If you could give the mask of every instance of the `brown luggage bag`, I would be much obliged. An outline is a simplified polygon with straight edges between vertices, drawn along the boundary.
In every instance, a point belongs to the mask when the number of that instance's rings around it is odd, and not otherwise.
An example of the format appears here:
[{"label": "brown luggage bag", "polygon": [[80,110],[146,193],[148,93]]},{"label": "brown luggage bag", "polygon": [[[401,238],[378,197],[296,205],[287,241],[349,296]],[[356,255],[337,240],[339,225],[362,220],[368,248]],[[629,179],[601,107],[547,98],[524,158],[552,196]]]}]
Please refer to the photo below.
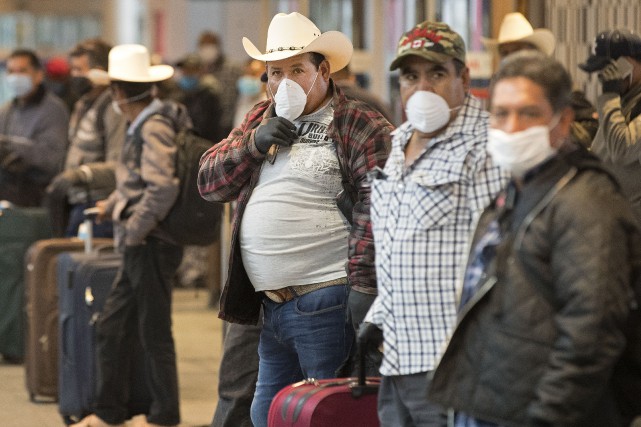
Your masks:
[{"label": "brown luggage bag", "polygon": [[[85,250],[85,242],[77,238],[54,238],[37,241],[29,249],[25,257],[25,272],[24,276],[25,294],[26,327],[25,342],[25,361],[26,387],[31,401],[56,401],[58,396],[58,299],[57,276],[57,255],[66,252],[79,252]],[[100,246],[108,246],[113,245],[113,240],[106,238],[95,238],[94,245]]]}]

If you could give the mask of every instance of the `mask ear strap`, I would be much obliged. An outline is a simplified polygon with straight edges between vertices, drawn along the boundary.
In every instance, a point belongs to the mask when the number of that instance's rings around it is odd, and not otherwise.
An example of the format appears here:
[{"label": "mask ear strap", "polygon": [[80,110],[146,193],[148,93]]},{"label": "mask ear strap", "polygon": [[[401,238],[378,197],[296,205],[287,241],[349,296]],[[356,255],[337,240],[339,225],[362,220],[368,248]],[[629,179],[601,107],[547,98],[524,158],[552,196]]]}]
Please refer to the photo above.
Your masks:
[{"label": "mask ear strap", "polygon": [[273,92],[271,88],[271,85],[269,81],[266,82],[271,98],[272,102],[276,103],[275,102],[275,97]]},{"label": "mask ear strap", "polygon": [[308,96],[312,89],[318,77],[320,70],[318,70],[315,78],[311,86],[310,87],[310,88],[306,94],[306,96]]}]

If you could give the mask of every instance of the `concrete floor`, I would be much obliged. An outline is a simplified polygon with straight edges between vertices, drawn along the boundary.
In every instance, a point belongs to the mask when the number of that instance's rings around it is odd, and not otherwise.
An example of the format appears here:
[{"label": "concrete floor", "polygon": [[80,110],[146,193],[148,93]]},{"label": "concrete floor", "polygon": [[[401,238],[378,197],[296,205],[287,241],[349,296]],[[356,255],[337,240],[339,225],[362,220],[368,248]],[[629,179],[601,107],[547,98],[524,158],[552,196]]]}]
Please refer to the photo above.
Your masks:
[{"label": "concrete floor", "polygon": [[[217,311],[208,307],[208,292],[201,289],[197,292],[193,289],[177,289],[174,293],[174,335],[177,350],[182,422],[180,427],[192,427],[209,426],[216,404],[218,371],[222,346],[221,322],[217,317]],[[8,365],[0,361],[0,427],[59,427],[64,426],[55,403],[35,404],[30,402],[25,386],[24,365]]]}]

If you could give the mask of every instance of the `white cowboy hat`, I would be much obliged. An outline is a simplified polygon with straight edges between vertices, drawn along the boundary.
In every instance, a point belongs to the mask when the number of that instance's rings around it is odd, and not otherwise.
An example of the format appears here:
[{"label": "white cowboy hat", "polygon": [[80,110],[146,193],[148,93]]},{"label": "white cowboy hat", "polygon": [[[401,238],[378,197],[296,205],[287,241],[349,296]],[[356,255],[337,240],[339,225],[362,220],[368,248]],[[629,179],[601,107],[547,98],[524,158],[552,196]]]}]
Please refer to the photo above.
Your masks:
[{"label": "white cowboy hat", "polygon": [[263,61],[277,61],[308,52],[316,52],[324,55],[330,64],[330,71],[335,72],[345,67],[349,62],[353,52],[353,46],[350,40],[342,33],[338,31],[328,31],[322,34],[316,25],[306,17],[296,12],[288,14],[278,13],[272,20],[268,29],[265,53],[261,52],[248,38],[243,37],[243,46],[248,55],[255,59]]},{"label": "white cowboy hat", "polygon": [[498,39],[482,39],[486,44],[492,46],[513,42],[525,42],[530,43],[542,52],[548,56],[552,54],[555,48],[555,38],[553,34],[550,30],[544,28],[534,29],[528,20],[520,13],[515,12],[505,15],[500,27],[499,32]]},{"label": "white cowboy hat", "polygon": [[165,80],[169,78],[173,75],[174,71],[173,67],[166,65],[159,65],[151,66],[149,53],[146,47],[138,44],[125,44],[115,46],[109,51],[108,66],[108,75],[111,80],[116,80],[130,82],[156,82]]}]

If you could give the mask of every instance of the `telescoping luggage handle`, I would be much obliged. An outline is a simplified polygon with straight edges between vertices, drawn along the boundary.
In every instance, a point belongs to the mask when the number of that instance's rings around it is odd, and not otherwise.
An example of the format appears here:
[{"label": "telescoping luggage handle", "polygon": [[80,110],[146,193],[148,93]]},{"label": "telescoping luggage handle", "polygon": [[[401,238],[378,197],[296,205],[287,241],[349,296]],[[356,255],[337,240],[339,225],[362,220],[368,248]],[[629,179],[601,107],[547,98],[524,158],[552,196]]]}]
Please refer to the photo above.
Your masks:
[{"label": "telescoping luggage handle", "polygon": [[93,251],[93,221],[98,214],[100,210],[96,207],[92,207],[83,210],[84,217],[84,221],[80,225],[78,231],[78,237],[84,241],[85,245],[85,253],[89,253]]},{"label": "telescoping luggage handle", "polygon": [[[378,392],[380,381],[376,378],[368,380],[365,374],[365,368],[366,352],[361,350],[360,345],[357,350],[359,367],[357,379],[353,378],[338,379],[333,381],[322,383],[313,378],[308,378],[292,386],[296,387],[306,385],[314,385],[315,387],[303,392],[294,407],[292,415],[292,422],[296,422],[301,414],[306,403],[315,395],[325,389],[337,386],[347,386],[350,390],[353,398],[357,399],[367,395],[374,394]],[[282,405],[280,414],[282,419],[286,421],[288,411],[297,393],[291,393],[285,400]]]}]

